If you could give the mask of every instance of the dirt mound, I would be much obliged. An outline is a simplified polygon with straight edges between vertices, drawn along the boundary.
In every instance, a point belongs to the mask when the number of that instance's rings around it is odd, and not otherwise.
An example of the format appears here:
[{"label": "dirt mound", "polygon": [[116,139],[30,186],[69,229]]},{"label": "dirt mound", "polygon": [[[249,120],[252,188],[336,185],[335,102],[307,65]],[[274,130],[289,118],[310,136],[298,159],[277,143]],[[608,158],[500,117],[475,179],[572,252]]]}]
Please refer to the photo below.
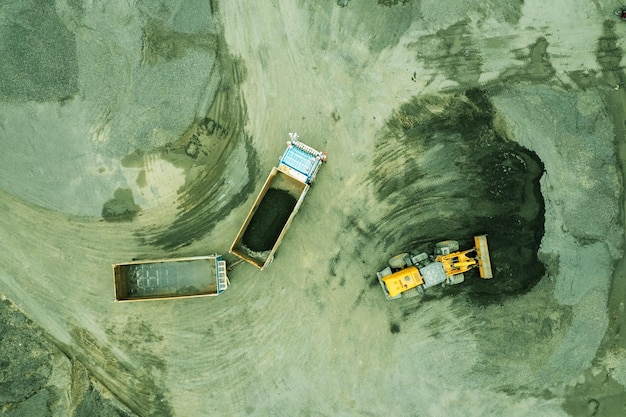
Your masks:
[{"label": "dirt mound", "polygon": [[243,237],[243,244],[252,251],[261,252],[271,250],[278,238],[285,224],[296,204],[296,199],[287,191],[281,189],[269,188],[266,194],[266,197],[262,200],[249,225]]}]

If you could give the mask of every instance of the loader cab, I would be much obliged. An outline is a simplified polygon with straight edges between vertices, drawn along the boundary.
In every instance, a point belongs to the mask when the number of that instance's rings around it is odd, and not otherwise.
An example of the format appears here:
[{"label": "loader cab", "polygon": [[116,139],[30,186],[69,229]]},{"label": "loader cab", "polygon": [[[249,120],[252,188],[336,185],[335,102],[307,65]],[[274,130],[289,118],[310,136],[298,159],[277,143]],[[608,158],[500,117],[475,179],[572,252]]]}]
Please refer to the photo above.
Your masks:
[{"label": "loader cab", "polygon": [[395,298],[401,295],[402,293],[422,285],[424,282],[423,278],[418,269],[414,266],[409,267],[382,277],[381,282],[387,296],[391,298]]}]

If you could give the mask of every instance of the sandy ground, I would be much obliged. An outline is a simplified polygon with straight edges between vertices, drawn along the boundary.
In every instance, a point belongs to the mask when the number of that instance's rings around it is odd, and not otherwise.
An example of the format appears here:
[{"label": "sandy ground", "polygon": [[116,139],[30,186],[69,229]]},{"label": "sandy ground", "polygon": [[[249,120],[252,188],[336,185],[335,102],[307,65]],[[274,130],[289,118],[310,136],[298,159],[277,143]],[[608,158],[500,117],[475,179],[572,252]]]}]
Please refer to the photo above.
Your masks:
[{"label": "sandy ground", "polygon": [[[21,326],[36,335],[20,360],[18,336],[6,342],[12,357],[0,364],[33,361],[33,349],[53,353],[34,365],[43,375],[30,388],[8,389],[20,376],[20,365],[4,366],[12,371],[0,381],[4,414],[13,415],[40,408],[43,415],[90,415],[193,416],[211,415],[348,416],[406,415],[425,416],[617,416],[626,409],[626,342],[619,330],[623,320],[623,243],[624,77],[621,62],[624,27],[612,18],[613,2],[476,1],[318,2],[272,1],[266,2],[173,0],[166,2],[58,2],[37,8],[27,1],[0,6],[1,33],[13,33],[1,46],[13,59],[1,64],[0,141],[6,151],[0,155],[0,292],[31,319]],[[290,131],[329,156],[272,265],[265,272],[240,263],[230,271],[231,288],[218,298],[114,304],[110,264],[144,258],[226,252]],[[518,237],[526,226],[540,238],[539,258],[546,271],[536,280],[498,263],[492,289],[472,283],[455,292],[437,291],[425,298],[387,302],[373,277],[390,256],[410,246],[486,230]],[[544,166],[539,185],[544,202],[499,229],[477,210],[485,192],[502,191],[502,205],[526,201],[534,189],[513,179],[531,163],[512,144],[531,150]],[[502,142],[506,147],[500,173],[473,168],[473,158]],[[483,127],[472,127],[462,110],[479,106],[473,88],[480,88],[491,109]],[[54,49],[28,21],[44,20],[43,32],[56,34],[60,44]],[[525,241],[516,250],[520,258],[534,260]],[[45,333],[56,347],[36,345]],[[464,183],[467,172],[485,181]],[[20,324],[13,311],[2,322]],[[477,302],[482,291],[492,302]],[[419,128],[435,125],[432,135]]]}]

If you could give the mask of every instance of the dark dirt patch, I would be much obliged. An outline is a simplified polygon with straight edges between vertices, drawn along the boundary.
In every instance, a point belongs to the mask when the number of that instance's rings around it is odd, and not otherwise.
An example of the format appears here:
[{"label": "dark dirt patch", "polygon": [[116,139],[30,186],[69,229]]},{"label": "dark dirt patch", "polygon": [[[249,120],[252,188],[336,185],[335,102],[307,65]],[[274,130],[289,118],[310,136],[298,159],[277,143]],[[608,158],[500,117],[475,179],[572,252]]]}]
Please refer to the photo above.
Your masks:
[{"label": "dark dirt patch", "polygon": [[390,331],[392,334],[396,334],[400,332],[400,325],[397,323],[394,322],[390,323]]},{"label": "dark dirt patch", "polygon": [[341,257],[341,253],[337,253],[336,255],[332,257],[330,262],[329,265],[329,275],[336,278],[337,274],[336,267]]},{"label": "dark dirt patch", "polygon": [[486,92],[474,88],[464,94],[420,97],[402,106],[388,122],[389,132],[380,143],[376,152],[376,161],[371,178],[377,192],[377,199],[390,205],[389,211],[381,215],[379,221],[372,225],[372,232],[383,245],[385,253],[391,256],[402,251],[425,251],[432,254],[434,242],[449,239],[459,240],[462,249],[473,247],[472,235],[487,233],[495,279],[481,281],[476,271],[471,271],[463,285],[448,288],[447,294],[466,293],[476,302],[500,302],[505,296],[523,293],[533,287],[544,274],[544,267],[537,257],[537,252],[544,230],[544,203],[538,184],[544,167],[537,155],[502,136],[494,127],[495,111]]},{"label": "dark dirt patch", "polygon": [[377,0],[377,4],[383,6],[391,7],[399,4],[403,4],[402,5],[407,3],[411,0]]},{"label": "dark dirt patch", "polygon": [[114,197],[103,205],[102,216],[106,221],[113,222],[118,222],[131,221],[136,217],[140,210],[140,206],[135,204],[133,195],[131,189],[123,189],[117,188],[114,193]]},{"label": "dark dirt patch", "polygon": [[249,249],[256,252],[264,252],[272,249],[295,206],[297,201],[288,191],[274,188],[270,188],[259,205],[246,230],[243,236],[242,243]]},{"label": "dark dirt patch", "polygon": [[514,50],[512,52],[520,62],[525,63],[522,66],[509,68],[499,77],[498,82],[506,81],[509,82],[513,81],[530,80],[535,82],[540,81],[548,81],[556,72],[550,61],[550,56],[548,52],[549,42],[543,37],[539,37],[535,43],[525,48]]},{"label": "dark dirt patch", "polygon": [[[423,36],[409,46],[414,50],[419,61],[425,62],[430,74],[429,83],[442,73],[460,84],[462,89],[476,88],[484,83],[478,81],[482,72],[483,61],[473,35],[473,29],[469,27],[469,19],[454,24],[431,35]],[[511,51],[519,63],[506,69],[497,80],[487,82],[485,85],[501,85],[504,81],[508,82],[531,81],[536,82],[540,81],[549,82],[556,72],[551,63],[548,51],[549,44],[544,37],[539,37],[536,42],[523,48],[516,49]],[[517,10],[513,15],[519,17]]]},{"label": "dark dirt patch", "polygon": [[604,22],[603,29],[603,35],[598,39],[596,49],[596,58],[601,67],[604,72],[620,70],[620,63],[623,55],[623,51],[617,44],[619,38],[615,32],[615,22],[609,20]]},{"label": "dark dirt patch", "polygon": [[[328,25],[328,17],[335,12],[331,11],[338,6],[348,8],[351,19],[341,19],[341,30],[347,33],[358,33],[361,40],[367,44],[371,54],[375,55],[386,49],[396,45],[414,23],[422,19],[419,1],[403,0],[383,0],[361,1],[337,0],[333,2],[305,2],[312,15],[317,17],[310,20],[317,44],[323,49],[337,50],[336,40]],[[353,61],[351,70],[358,72],[362,69],[358,61]],[[319,19],[320,15],[325,17]]]},{"label": "dark dirt patch", "polygon": [[144,168],[144,152],[138,149],[133,152],[127,155],[121,159],[120,163],[122,167],[129,168]]},{"label": "dark dirt patch", "polygon": [[471,30],[468,26],[468,21],[464,21],[442,29],[431,35],[423,36],[417,41],[411,45],[420,61],[428,62],[428,67],[433,70],[434,74],[444,73],[451,79],[468,86],[477,85],[482,71],[482,59],[471,35]]}]

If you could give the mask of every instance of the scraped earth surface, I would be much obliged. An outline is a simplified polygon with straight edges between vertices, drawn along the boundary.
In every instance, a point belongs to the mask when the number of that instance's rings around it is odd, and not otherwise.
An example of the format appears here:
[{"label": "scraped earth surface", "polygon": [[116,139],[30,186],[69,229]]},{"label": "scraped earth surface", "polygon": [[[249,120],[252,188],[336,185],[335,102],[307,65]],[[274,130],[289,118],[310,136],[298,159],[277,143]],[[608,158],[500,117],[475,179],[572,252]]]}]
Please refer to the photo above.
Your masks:
[{"label": "scraped earth surface", "polygon": [[[208,2],[195,0],[108,2],[21,0],[0,4],[0,162],[0,408],[5,415],[98,416],[310,415],[523,416],[617,416],[626,412],[626,341],[619,330],[624,321],[623,203],[624,120],[623,23],[614,19],[611,2],[463,1]],[[270,267],[262,272],[227,252],[264,181],[294,130],[306,144],[329,154]],[[226,254],[231,288],[217,298],[113,304],[112,263],[210,253]],[[387,302],[375,277],[391,256],[408,251],[431,251],[435,242],[452,238],[468,248],[474,234],[488,234],[495,279],[483,280],[472,270],[460,286],[429,289],[424,296]],[[262,210],[245,240],[253,250],[267,250],[277,229],[292,200],[285,198]]]}]

